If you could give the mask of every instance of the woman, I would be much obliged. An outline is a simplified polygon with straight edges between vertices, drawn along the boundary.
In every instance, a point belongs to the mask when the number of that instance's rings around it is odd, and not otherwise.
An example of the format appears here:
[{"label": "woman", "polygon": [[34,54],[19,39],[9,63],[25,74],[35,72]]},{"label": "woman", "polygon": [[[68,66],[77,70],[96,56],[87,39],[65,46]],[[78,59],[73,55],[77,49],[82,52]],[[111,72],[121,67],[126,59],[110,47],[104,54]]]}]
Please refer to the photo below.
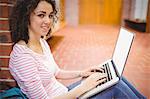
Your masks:
[{"label": "woman", "polygon": [[[28,98],[35,99],[52,99],[50,98],[59,99],[72,99],[77,98],[84,93],[89,90],[93,88],[105,80],[106,74],[104,73],[96,73],[91,71],[96,70],[102,71],[100,67],[93,67],[83,71],[69,71],[61,70],[57,65],[54,60],[48,45],[46,41],[42,38],[45,36],[51,31],[51,27],[55,21],[57,12],[54,0],[17,0],[11,15],[10,18],[10,30],[12,35],[12,39],[14,43],[13,49],[11,53],[10,58],[9,65],[10,71],[14,78],[17,82],[21,90]],[[121,98],[130,98],[134,99],[144,97],[135,90],[133,92],[132,87],[124,82],[122,79],[119,83],[103,92],[93,97],[98,99],[103,98],[110,98],[114,97]],[[70,90],[66,87],[57,81],[57,79],[71,79],[79,77],[87,77],[83,82],[74,88]]]}]

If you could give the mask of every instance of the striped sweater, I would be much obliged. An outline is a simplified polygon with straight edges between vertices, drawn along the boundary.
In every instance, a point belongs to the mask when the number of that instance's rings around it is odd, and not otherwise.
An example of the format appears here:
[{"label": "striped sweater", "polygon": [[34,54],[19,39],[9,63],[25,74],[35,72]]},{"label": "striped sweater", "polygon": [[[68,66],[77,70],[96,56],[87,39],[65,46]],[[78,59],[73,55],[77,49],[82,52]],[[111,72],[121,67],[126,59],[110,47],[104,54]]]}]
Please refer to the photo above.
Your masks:
[{"label": "striped sweater", "polygon": [[22,45],[16,44],[14,46],[10,56],[9,67],[11,73],[14,78],[17,82],[23,93],[27,95],[28,98],[33,99],[49,99],[53,98],[53,97],[67,92],[68,90],[65,86],[58,82],[56,78],[55,77],[59,71],[60,70],[56,63],[55,62],[51,52],[49,46],[45,40],[41,39],[40,41],[43,49],[43,54],[39,54],[35,52],[34,52],[26,46]]}]

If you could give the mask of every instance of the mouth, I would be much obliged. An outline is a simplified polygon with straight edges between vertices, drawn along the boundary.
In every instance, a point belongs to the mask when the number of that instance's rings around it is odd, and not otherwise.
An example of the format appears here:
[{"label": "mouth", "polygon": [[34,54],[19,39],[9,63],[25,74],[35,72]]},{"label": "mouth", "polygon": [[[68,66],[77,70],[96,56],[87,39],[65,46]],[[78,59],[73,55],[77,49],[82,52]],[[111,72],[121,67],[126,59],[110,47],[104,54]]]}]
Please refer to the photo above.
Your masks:
[{"label": "mouth", "polygon": [[48,26],[44,26],[42,27],[43,31],[49,31],[49,27]]}]

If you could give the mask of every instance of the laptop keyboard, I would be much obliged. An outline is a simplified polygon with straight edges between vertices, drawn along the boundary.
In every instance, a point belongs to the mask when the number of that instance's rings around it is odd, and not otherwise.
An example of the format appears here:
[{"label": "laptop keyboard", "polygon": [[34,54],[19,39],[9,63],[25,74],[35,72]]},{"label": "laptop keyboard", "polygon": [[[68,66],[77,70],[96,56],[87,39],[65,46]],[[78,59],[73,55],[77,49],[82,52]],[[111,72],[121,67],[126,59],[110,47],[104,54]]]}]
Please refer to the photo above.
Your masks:
[{"label": "laptop keyboard", "polygon": [[104,63],[102,70],[103,68],[103,73],[106,73],[107,75],[106,80],[98,85],[99,86],[111,80],[112,80],[112,76],[110,71],[109,64],[107,62],[105,65]]}]

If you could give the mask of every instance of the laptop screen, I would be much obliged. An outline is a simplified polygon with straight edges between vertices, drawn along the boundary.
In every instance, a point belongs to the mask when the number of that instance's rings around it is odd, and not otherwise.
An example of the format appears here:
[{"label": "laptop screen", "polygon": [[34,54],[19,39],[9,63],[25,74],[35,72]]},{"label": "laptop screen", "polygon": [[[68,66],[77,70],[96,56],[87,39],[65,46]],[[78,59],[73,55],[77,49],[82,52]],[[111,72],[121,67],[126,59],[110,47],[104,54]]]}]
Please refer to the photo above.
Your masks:
[{"label": "laptop screen", "polygon": [[134,36],[134,34],[122,28],[121,27],[118,39],[116,45],[113,56],[112,59],[113,57],[113,61],[118,72],[119,76],[121,76],[123,72],[123,70],[125,66],[126,61],[130,50],[130,46],[131,47]]}]

